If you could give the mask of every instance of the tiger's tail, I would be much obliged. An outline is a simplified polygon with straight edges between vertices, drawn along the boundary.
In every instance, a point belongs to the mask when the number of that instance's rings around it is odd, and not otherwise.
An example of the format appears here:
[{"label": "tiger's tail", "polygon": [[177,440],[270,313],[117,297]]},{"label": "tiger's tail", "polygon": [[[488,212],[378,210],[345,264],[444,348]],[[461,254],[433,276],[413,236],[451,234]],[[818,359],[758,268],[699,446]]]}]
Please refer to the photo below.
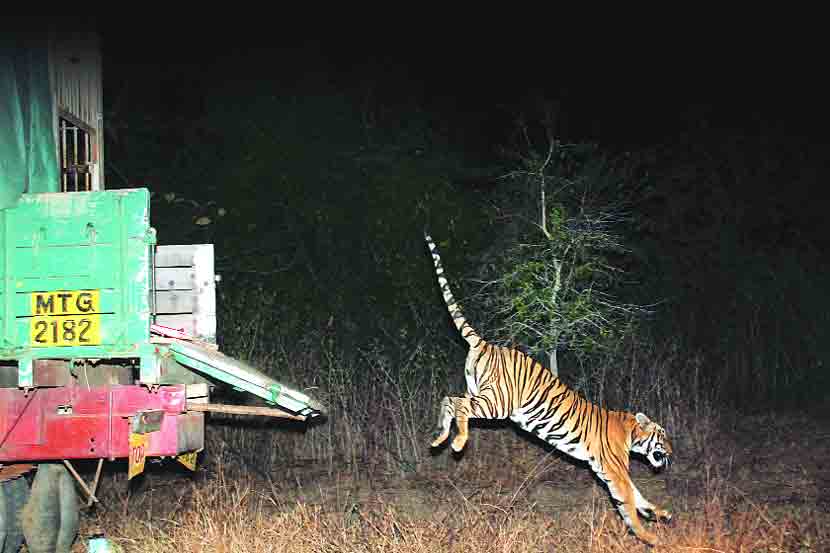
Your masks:
[{"label": "tiger's tail", "polygon": [[431,237],[428,233],[424,233],[425,240],[432,256],[439,285],[450,315],[456,327],[465,341],[472,347],[476,347],[481,344],[482,339],[468,322],[461,310],[460,306],[453,296],[446,278],[440,257],[437,250],[437,246]]}]

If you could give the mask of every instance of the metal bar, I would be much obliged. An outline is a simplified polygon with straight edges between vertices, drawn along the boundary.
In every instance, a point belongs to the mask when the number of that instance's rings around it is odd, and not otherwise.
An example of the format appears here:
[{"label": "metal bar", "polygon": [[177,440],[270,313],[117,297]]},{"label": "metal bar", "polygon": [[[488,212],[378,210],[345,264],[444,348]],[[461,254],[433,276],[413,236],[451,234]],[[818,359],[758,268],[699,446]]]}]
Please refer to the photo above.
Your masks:
[{"label": "metal bar", "polygon": [[78,153],[78,128],[76,125],[73,129],[73,160],[72,160],[74,171],[74,191],[80,191],[79,183],[80,179],[77,170],[79,154]]},{"label": "metal bar", "polygon": [[242,415],[251,415],[264,416],[289,419],[294,420],[305,421],[307,417],[300,415],[295,415],[287,412],[280,409],[264,407],[201,403],[195,403],[187,402],[187,409],[192,411],[211,412]]},{"label": "metal bar", "polygon": [[91,501],[95,503],[101,503],[94,494],[89,488],[68,460],[64,459],[63,463],[74,477],[88,497],[88,501]]},{"label": "metal bar", "polygon": [[248,392],[284,409],[305,416],[316,416],[324,413],[324,406],[319,402],[300,392],[283,385],[257,370],[236,359],[228,357],[217,351],[208,350],[188,342],[177,340],[169,344],[169,350],[175,360],[186,366],[210,377],[217,379],[243,391]]},{"label": "metal bar", "polygon": [[91,190],[91,167],[90,144],[90,135],[87,131],[84,134],[85,143],[84,150],[84,162],[86,169],[84,173],[84,190],[87,191]]},{"label": "metal bar", "polygon": [[[104,460],[103,458],[100,458],[98,462],[95,478],[92,485],[92,493],[94,494],[97,490],[99,484],[100,478],[102,471],[102,467]],[[89,496],[87,503],[87,507],[90,507],[94,503],[93,498],[95,496]]]},{"label": "metal bar", "polygon": [[68,164],[67,137],[67,125],[66,121],[62,119],[60,123],[61,146],[62,168],[62,191],[64,192],[68,191],[68,170],[67,172]]}]

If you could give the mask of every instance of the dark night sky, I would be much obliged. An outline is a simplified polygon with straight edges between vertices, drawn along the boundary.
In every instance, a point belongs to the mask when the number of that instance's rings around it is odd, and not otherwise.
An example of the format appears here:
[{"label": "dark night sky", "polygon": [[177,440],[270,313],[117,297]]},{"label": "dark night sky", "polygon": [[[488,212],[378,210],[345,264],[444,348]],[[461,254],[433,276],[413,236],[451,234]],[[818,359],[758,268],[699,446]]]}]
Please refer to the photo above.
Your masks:
[{"label": "dark night sky", "polygon": [[496,162],[496,150],[507,143],[518,113],[526,112],[542,98],[559,102],[557,137],[567,142],[595,142],[616,151],[654,146],[716,157],[748,143],[752,149],[739,164],[763,172],[757,156],[779,155],[788,168],[775,177],[743,179],[741,187],[727,187],[732,204],[750,206],[760,221],[773,210],[819,244],[828,242],[823,223],[830,144],[826,138],[828,85],[824,81],[823,45],[808,32],[786,41],[764,31],[695,29],[690,35],[671,29],[661,35],[630,31],[589,41],[583,33],[534,35],[519,33],[456,32],[391,30],[369,33],[353,30],[308,37],[304,27],[291,31],[230,21],[225,25],[203,24],[184,29],[174,23],[153,23],[152,28],[104,26],[105,92],[111,102],[129,81],[128,110],[137,110],[136,96],[153,97],[144,105],[164,104],[163,110],[178,117],[201,116],[198,98],[204,89],[244,82],[240,103],[261,89],[266,94],[322,95],[348,90],[371,90],[382,102],[401,101],[404,117],[412,99],[447,130],[449,138],[486,166]]},{"label": "dark night sky", "polygon": [[[163,66],[168,74],[177,74],[182,87],[189,90],[200,82],[239,78],[277,82],[324,74],[333,82],[348,85],[372,82],[379,88],[405,87],[416,92],[445,117],[464,116],[459,121],[479,120],[496,137],[515,112],[515,106],[537,94],[560,101],[567,132],[575,138],[622,144],[651,142],[704,125],[739,129],[747,133],[782,133],[821,139],[824,133],[826,92],[820,48],[807,36],[797,42],[777,40],[768,35],[748,36],[706,31],[690,35],[640,36],[634,44],[629,36],[603,36],[602,40],[587,41],[585,34],[572,38],[559,34],[529,35],[468,30],[436,31],[426,28],[368,33],[355,29],[318,39],[268,23],[259,27],[240,21],[221,26],[215,21],[184,28],[155,21],[145,27],[104,26],[104,48],[107,56],[109,76],[143,71],[151,81]],[[175,87],[176,79],[163,85]]]}]

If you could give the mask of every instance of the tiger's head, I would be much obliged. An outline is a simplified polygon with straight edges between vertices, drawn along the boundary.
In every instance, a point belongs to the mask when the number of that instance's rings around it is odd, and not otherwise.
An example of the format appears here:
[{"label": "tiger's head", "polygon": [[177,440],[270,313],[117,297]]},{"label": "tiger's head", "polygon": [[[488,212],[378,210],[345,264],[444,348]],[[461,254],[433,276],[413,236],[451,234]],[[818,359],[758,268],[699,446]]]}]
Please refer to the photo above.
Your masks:
[{"label": "tiger's head", "polygon": [[669,466],[672,454],[673,453],[671,443],[664,429],[660,425],[650,420],[644,413],[638,413],[634,416],[636,423],[632,433],[632,440],[631,451],[643,455],[655,469],[667,468]]}]

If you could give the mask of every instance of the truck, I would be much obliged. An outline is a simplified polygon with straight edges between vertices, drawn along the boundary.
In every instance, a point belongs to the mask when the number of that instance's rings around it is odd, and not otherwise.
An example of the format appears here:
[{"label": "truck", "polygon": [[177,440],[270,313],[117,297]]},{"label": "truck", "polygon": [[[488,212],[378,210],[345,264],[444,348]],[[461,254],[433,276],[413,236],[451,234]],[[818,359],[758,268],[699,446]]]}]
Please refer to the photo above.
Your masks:
[{"label": "truck", "polygon": [[[104,138],[100,42],[96,33],[63,29],[3,33],[0,43],[0,553],[16,552],[25,540],[30,553],[68,552],[78,532],[80,500],[94,504],[104,462],[126,459],[129,479],[143,472],[147,458],[172,458],[194,471],[197,455],[205,446],[205,413],[218,412],[269,416],[310,422],[324,418],[324,405],[301,390],[286,386],[246,363],[221,353],[216,342],[216,284],[212,244],[160,245],[150,218],[151,193],[145,188],[107,189],[104,180]],[[257,398],[258,405],[213,404],[211,394],[217,386],[227,386]],[[97,468],[90,482],[76,470],[77,460],[90,460]]]}]

